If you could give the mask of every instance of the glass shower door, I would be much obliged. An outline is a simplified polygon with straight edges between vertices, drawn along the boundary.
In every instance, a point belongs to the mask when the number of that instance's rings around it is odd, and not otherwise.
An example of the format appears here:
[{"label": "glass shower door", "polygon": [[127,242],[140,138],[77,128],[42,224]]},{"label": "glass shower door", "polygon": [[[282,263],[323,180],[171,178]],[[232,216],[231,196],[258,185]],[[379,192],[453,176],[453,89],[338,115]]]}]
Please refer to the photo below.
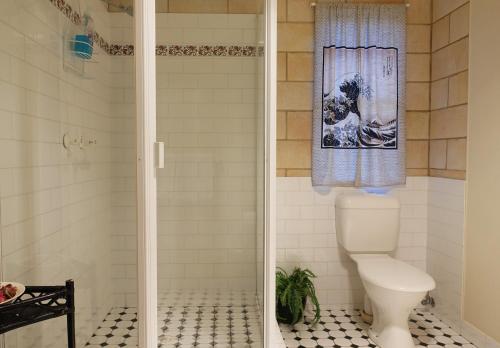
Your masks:
[{"label": "glass shower door", "polygon": [[[66,280],[73,279],[75,288],[76,347],[124,346],[137,347],[137,286],[136,150],[135,66],[131,48],[134,44],[132,11],[124,12],[126,5],[116,9],[108,6],[108,1],[94,0],[1,0],[0,5],[0,187],[1,281],[22,283],[28,286],[63,286]],[[49,348],[67,346],[67,326],[64,316],[10,331],[0,337],[0,346],[7,348]]]},{"label": "glass shower door", "polygon": [[159,343],[165,347],[200,345],[262,346],[263,271],[264,215],[264,106],[263,27],[264,23],[260,1],[248,1],[248,7],[230,13],[229,8],[211,9],[201,5],[197,8],[170,7],[168,12],[156,13],[157,43],[157,140],[165,143],[165,169],[158,172],[158,313]]}]

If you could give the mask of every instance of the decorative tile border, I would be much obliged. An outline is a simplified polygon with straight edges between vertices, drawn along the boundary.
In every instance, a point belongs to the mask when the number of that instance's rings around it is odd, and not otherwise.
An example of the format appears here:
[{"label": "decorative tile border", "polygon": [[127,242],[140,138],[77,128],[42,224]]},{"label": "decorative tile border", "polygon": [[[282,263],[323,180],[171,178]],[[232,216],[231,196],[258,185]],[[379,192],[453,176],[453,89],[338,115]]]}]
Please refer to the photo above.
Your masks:
[{"label": "decorative tile border", "polygon": [[[249,57],[262,56],[264,52],[264,48],[260,47],[244,45],[239,46],[237,45],[224,46],[220,45],[157,45],[156,50],[157,56],[174,56],[225,57]],[[98,32],[94,32],[93,39],[94,43],[109,55],[116,56],[134,56],[134,45],[126,44],[109,44]],[[70,21],[76,25],[81,25],[82,21],[81,15],[64,0],[49,0],[55,7],[67,17]]]},{"label": "decorative tile border", "polygon": [[132,45],[123,45],[111,44],[108,51],[106,52],[110,55],[115,56],[133,56],[134,54],[134,46]]},{"label": "decorative tile border", "polygon": [[81,23],[81,17],[79,13],[70,6],[72,5],[67,4],[65,0],[48,0],[69,19],[76,25],[80,25]]}]

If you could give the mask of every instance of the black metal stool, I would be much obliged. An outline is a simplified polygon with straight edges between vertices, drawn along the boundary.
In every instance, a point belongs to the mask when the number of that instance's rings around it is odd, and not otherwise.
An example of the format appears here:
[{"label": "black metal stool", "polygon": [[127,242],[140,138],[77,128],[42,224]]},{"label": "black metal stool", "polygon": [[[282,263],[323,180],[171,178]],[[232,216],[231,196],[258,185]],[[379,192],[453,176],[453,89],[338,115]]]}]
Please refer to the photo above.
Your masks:
[{"label": "black metal stool", "polygon": [[26,286],[26,290],[23,295],[10,304],[0,306],[0,334],[32,324],[51,319],[66,315],[67,317],[67,326],[68,348],[76,348],[75,331],[74,280],[67,280],[65,286]]}]

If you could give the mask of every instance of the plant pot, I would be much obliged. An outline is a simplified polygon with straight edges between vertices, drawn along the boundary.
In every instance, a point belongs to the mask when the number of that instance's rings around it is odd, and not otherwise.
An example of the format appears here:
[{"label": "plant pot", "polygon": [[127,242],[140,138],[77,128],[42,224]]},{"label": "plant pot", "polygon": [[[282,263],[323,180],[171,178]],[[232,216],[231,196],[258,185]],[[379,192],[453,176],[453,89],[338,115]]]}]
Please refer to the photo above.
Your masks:
[{"label": "plant pot", "polygon": [[307,299],[305,296],[302,300],[303,306],[299,316],[298,317],[297,321],[293,322],[293,315],[290,310],[288,306],[282,306],[278,299],[277,301],[277,321],[284,324],[293,325],[297,323],[303,319],[303,315],[306,304]]}]

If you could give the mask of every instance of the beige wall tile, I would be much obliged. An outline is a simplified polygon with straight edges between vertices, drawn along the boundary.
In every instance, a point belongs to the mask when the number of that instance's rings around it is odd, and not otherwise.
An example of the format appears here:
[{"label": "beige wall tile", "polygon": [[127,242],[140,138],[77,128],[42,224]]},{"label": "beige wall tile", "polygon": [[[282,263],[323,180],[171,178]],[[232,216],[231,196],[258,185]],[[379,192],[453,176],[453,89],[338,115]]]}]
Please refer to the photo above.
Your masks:
[{"label": "beige wall tile", "polygon": [[406,144],[406,168],[415,168],[419,169],[428,168],[428,164],[429,142],[425,140],[426,141],[414,140],[408,140]]},{"label": "beige wall tile", "polygon": [[450,29],[449,31],[450,23],[450,17],[446,16],[436,22],[432,26],[432,50],[433,52],[447,45],[450,41]]},{"label": "beige wall tile", "polygon": [[286,81],[287,77],[286,70],[287,72],[287,57],[286,53],[279,52],[278,54],[277,61],[277,75],[278,81]]},{"label": "beige wall tile", "polygon": [[432,24],[432,0],[409,0],[410,6],[407,12],[407,20],[408,24]]},{"label": "beige wall tile", "polygon": [[469,47],[467,37],[450,45],[445,48],[433,53],[432,60],[432,81],[449,76],[468,69],[468,59],[469,53],[468,51]]},{"label": "beige wall tile", "polygon": [[280,140],[277,144],[277,168],[310,169],[311,167],[311,141],[284,140]]},{"label": "beige wall tile", "polygon": [[281,111],[277,111],[277,138],[278,140],[282,140],[286,139],[286,127],[287,129],[286,118],[287,120],[286,112]]},{"label": "beige wall tile", "polygon": [[459,138],[467,136],[467,105],[460,106],[434,111],[431,112],[430,129],[430,139],[438,139]]},{"label": "beige wall tile", "polygon": [[407,54],[407,81],[414,82],[425,82],[430,81],[430,70],[431,66],[430,61],[431,57],[430,54]]},{"label": "beige wall tile", "polygon": [[178,13],[227,13],[228,9],[228,4],[227,0],[169,0],[169,12]]},{"label": "beige wall tile", "polygon": [[159,13],[164,13],[168,12],[168,0],[156,0],[156,12]]},{"label": "beige wall tile", "polygon": [[452,170],[466,170],[466,139],[449,139],[447,147],[447,164],[446,168]]},{"label": "beige wall tile", "polygon": [[454,11],[450,16],[450,41],[452,42],[462,38],[469,34],[469,4],[467,4]]},{"label": "beige wall tile", "polygon": [[308,82],[278,82],[278,92],[277,100],[278,110],[286,110],[305,111],[312,110],[312,95],[313,87],[312,83]]},{"label": "beige wall tile", "polygon": [[467,103],[468,99],[468,71],[464,72],[454,76],[450,77],[449,82],[449,105],[457,105]]},{"label": "beige wall tile", "polygon": [[440,169],[446,169],[447,144],[446,140],[430,140],[429,163],[429,168]]},{"label": "beige wall tile", "polygon": [[288,81],[313,81],[313,53],[288,53],[287,58],[287,71]]},{"label": "beige wall tile", "polygon": [[430,90],[429,83],[410,83],[412,82],[406,84],[407,88],[407,102],[406,109],[412,111],[428,111],[429,109]]},{"label": "beige wall tile", "polygon": [[286,51],[291,52],[295,51],[304,52],[312,52],[314,44],[313,35],[313,24],[309,23],[278,23],[278,51]]},{"label": "beige wall tile", "polygon": [[407,168],[406,171],[406,175],[409,176],[428,176],[428,170],[427,168],[423,169]]},{"label": "beige wall tile", "polygon": [[356,2],[358,1],[362,3],[367,3],[384,4],[404,4],[405,2],[405,0],[356,0],[352,2]]},{"label": "beige wall tile", "polygon": [[431,110],[434,110],[444,108],[448,106],[448,83],[449,83],[447,78],[438,80],[431,83]]},{"label": "beige wall tile", "polygon": [[286,176],[289,177],[311,177],[311,170],[309,169],[288,169],[286,172]]},{"label": "beige wall tile", "polygon": [[454,179],[461,180],[465,180],[466,178],[466,173],[467,172],[463,171],[445,170],[431,169],[429,175],[432,177],[438,177]]},{"label": "beige wall tile", "polygon": [[429,138],[429,128],[430,112],[406,112],[406,123],[407,139],[412,140],[421,140]]},{"label": "beige wall tile", "polygon": [[311,0],[287,0],[287,20],[290,22],[314,22],[314,9],[310,6]]},{"label": "beige wall tile", "polygon": [[287,112],[287,139],[298,140],[308,140],[312,139],[312,112]]},{"label": "beige wall tile", "polygon": [[287,9],[287,0],[278,0],[277,4],[278,10],[277,16],[278,18],[278,22],[286,22],[287,18],[287,13],[286,15]]},{"label": "beige wall tile", "polygon": [[[121,0],[112,2],[113,4],[117,4],[122,6],[127,7],[133,6],[134,0]],[[111,12],[122,12],[124,11],[120,8],[111,4],[108,5],[108,10]]]},{"label": "beige wall tile", "polygon": [[228,13],[249,14],[262,13],[263,0],[228,0]]},{"label": "beige wall tile", "polygon": [[[305,145],[310,153],[311,126],[312,92],[313,68],[313,47],[314,17],[309,0],[278,0],[279,14],[279,22],[289,21],[279,24],[278,45],[278,50],[286,53],[286,63],[283,54],[278,55],[279,70],[278,75],[278,110],[287,110],[287,121],[278,120],[280,125],[286,124],[287,130],[285,135],[283,131],[278,130],[280,138],[279,152],[281,153],[279,168],[287,168],[286,176],[310,176],[310,154],[307,161],[307,168],[303,162],[298,169],[296,163],[290,163],[294,158],[294,153],[299,146]],[[430,83],[424,83],[430,81],[431,39],[431,0],[411,0],[412,6],[408,12],[408,49],[410,53],[407,57],[407,81],[417,83],[409,83],[407,93],[407,109],[415,111],[407,113],[407,136],[409,140],[423,140],[408,144],[412,153],[409,157],[408,164],[411,171],[410,175],[428,175],[428,142],[430,115],[428,111],[430,107]],[[371,0],[371,2],[388,2],[385,0]],[[400,4],[403,0],[390,0]],[[286,141],[280,140],[284,136],[288,137]],[[309,140],[302,143],[303,138]]]},{"label": "beige wall tile", "polygon": [[431,25],[407,25],[407,49],[408,53],[426,53],[430,52],[431,44]]},{"label": "beige wall tile", "polygon": [[469,0],[433,0],[433,21],[435,21],[450,13],[454,10],[463,5],[464,4],[469,2]]}]

